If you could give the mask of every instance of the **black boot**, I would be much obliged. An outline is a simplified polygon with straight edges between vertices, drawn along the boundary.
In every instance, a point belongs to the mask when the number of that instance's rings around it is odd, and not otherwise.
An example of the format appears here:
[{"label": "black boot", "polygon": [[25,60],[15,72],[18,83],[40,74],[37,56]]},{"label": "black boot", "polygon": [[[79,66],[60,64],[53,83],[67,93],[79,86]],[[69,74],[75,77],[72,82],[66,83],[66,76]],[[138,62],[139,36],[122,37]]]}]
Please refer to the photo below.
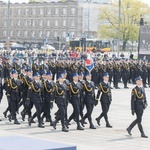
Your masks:
[{"label": "black boot", "polygon": [[85,121],[84,116],[80,121],[82,126],[85,127],[84,123],[85,125]]},{"label": "black boot", "polygon": [[96,129],[96,128],[93,124],[91,120],[90,122],[90,129]]},{"label": "black boot", "polygon": [[141,133],[141,137],[146,138],[147,138],[149,137],[145,135],[143,128],[141,124],[142,123],[138,123],[138,127]]},{"label": "black boot", "polygon": [[98,125],[100,126],[100,122],[101,116],[100,118],[101,114],[99,117],[94,120],[96,120]]},{"label": "black boot", "polygon": [[56,130],[56,126],[58,121],[56,119],[55,122],[54,120],[52,124],[54,129]]},{"label": "black boot", "polygon": [[131,133],[132,128],[137,124],[137,120],[135,120],[129,125],[130,126],[126,129],[129,135],[133,135]]},{"label": "black boot", "polygon": [[12,117],[10,113],[8,116],[8,120],[11,122]]},{"label": "black boot", "polygon": [[18,124],[19,125],[20,124],[17,119],[15,119],[14,124]]},{"label": "black boot", "polygon": [[8,112],[4,111],[3,114],[6,119],[7,117],[7,113]]},{"label": "black boot", "polygon": [[64,132],[68,132],[68,130],[66,126],[64,124],[62,127],[62,131]]},{"label": "black boot", "polygon": [[21,114],[23,122],[24,120],[25,122],[25,114],[22,110]]},{"label": "black boot", "polygon": [[39,122],[38,127],[42,128],[46,127],[42,124],[42,119],[40,119]]},{"label": "black boot", "polygon": [[82,128],[78,120],[77,123],[77,130],[84,130],[84,128]]},{"label": "black boot", "polygon": [[106,127],[111,128],[112,128],[112,124],[111,126],[108,120],[106,120]]}]

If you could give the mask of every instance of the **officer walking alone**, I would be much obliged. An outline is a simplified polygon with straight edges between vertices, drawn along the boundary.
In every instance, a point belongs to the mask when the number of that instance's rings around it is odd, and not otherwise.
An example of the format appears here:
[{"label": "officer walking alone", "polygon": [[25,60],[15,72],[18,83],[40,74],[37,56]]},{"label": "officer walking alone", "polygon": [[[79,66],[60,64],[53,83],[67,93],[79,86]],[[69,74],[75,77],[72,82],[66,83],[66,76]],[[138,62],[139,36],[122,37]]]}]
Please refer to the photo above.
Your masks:
[{"label": "officer walking alone", "polygon": [[143,130],[142,123],[141,125],[143,113],[145,108],[147,107],[147,103],[145,91],[142,85],[142,79],[141,77],[137,77],[136,79],[135,77],[136,87],[132,89],[131,102],[131,111],[132,115],[136,114],[136,119],[131,123],[127,129],[127,131],[129,134],[130,135],[131,135],[131,131],[133,127],[137,124],[139,129],[141,133],[141,137],[146,138],[148,138],[148,136],[146,136]]}]

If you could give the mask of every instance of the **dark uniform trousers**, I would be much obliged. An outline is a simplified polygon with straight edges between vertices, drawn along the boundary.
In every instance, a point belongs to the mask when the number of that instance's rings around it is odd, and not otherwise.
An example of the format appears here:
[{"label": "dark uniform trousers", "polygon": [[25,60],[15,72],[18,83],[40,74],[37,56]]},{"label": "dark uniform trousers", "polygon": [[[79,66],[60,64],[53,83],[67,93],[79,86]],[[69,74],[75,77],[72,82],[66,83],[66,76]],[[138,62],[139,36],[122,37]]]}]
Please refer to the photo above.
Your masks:
[{"label": "dark uniform trousers", "polygon": [[33,85],[29,88],[28,92],[27,99],[30,99],[30,100],[27,101],[31,102],[29,101],[32,100],[31,101],[35,107],[36,111],[32,117],[31,119],[32,121],[34,117],[35,119],[35,116],[37,116],[39,124],[40,126],[41,124],[41,120],[42,122],[41,117],[42,105],[40,104],[43,104],[42,101],[43,103],[42,99],[42,95],[43,91],[42,93],[42,88],[40,83],[36,83],[34,80],[33,83],[30,84]]},{"label": "dark uniform trousers", "polygon": [[97,98],[98,100],[101,92],[102,92],[101,98],[100,99],[102,110],[102,112],[98,118],[99,122],[101,118],[104,117],[105,121],[106,121],[106,125],[109,125],[108,116],[107,114],[109,110],[110,105],[112,100],[111,93],[111,87],[109,83],[106,84],[105,82],[102,82],[99,87],[100,87],[98,92],[97,94]]},{"label": "dark uniform trousers", "polygon": [[85,95],[84,101],[86,106],[87,112],[83,118],[84,121],[87,117],[91,127],[92,125],[93,127],[92,118],[91,116],[92,114],[95,102],[95,94],[94,90],[95,92],[95,87],[93,82],[91,81],[89,82],[87,81],[84,83]]},{"label": "dark uniform trousers", "polygon": [[73,119],[75,118],[78,126],[80,126],[79,122],[80,108],[80,95],[78,94],[72,94],[71,101],[71,103],[73,107],[73,112],[69,118],[68,122],[69,122]]},{"label": "dark uniform trousers", "polygon": [[132,91],[131,106],[131,110],[133,111],[132,115],[135,111],[136,115],[136,119],[132,122],[128,128],[129,131],[131,131],[133,127],[137,124],[139,129],[141,133],[141,136],[145,136],[141,122],[142,122],[142,118],[144,110],[147,106],[147,104],[145,92],[144,88],[136,86]]}]

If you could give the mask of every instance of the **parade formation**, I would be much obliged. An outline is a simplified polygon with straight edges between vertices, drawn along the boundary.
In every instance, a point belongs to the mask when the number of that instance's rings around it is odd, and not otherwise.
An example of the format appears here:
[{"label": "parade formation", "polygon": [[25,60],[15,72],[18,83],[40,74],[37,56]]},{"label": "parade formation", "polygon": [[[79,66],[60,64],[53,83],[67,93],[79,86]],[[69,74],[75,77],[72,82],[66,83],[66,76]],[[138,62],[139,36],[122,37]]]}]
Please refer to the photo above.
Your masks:
[{"label": "parade formation", "polygon": [[[68,133],[71,120],[75,121],[77,125],[77,130],[83,130],[88,118],[89,128],[92,129],[96,129],[92,120],[95,119],[98,125],[100,126],[100,121],[103,116],[106,123],[106,127],[110,128],[114,127],[109,122],[108,112],[112,101],[112,97],[111,88],[120,89],[119,84],[121,81],[124,85],[124,88],[128,88],[128,83],[135,84],[135,88],[132,89],[131,100],[131,111],[132,115],[136,114],[137,117],[127,129],[127,132],[131,135],[132,129],[137,123],[142,137],[147,138],[145,134],[141,123],[142,119],[143,111],[147,106],[146,94],[144,88],[150,88],[150,62],[146,61],[140,61],[132,59],[108,58],[101,61],[97,58],[94,58],[93,67],[90,71],[86,68],[85,63],[86,59],[74,58],[76,59],[59,57],[56,61],[53,57],[49,58],[44,58],[40,59],[37,57],[33,59],[32,63],[29,63],[28,58],[24,58],[22,64],[19,58],[14,58],[12,62],[11,58],[5,57],[4,60],[0,59],[0,100],[3,100],[4,92],[7,96],[8,106],[3,113],[4,117],[9,121],[19,125],[18,115],[21,115],[23,121],[25,121],[26,116],[28,116],[28,125],[31,126],[35,122],[34,120],[37,116],[38,123],[38,127],[44,128],[44,122],[49,122],[51,127],[57,130],[57,124],[61,123],[63,131]],[[92,118],[92,112],[99,102],[100,101],[102,109],[102,113],[97,118]],[[51,111],[55,102],[59,110],[55,114],[55,116],[52,116]],[[71,103],[73,110],[72,114],[68,114],[68,103]],[[82,112],[86,107],[86,113]],[[35,107],[35,111],[33,111],[33,106]]]}]

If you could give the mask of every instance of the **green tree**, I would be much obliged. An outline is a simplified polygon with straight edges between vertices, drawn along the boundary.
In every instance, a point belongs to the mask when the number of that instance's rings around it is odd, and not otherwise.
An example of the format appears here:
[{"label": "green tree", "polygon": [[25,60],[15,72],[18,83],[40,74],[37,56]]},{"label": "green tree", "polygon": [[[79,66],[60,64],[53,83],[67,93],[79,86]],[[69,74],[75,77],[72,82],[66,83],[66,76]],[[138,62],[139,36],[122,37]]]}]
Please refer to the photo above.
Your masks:
[{"label": "green tree", "polygon": [[[120,30],[120,38],[122,39],[123,43],[122,51],[123,50],[125,50],[126,46],[128,40],[133,41],[138,40],[139,28],[139,22],[141,17],[144,17],[145,20],[146,16],[146,15],[150,13],[150,8],[146,4],[141,2],[137,0],[121,0],[121,11]],[[115,0],[112,4],[103,6],[101,7],[100,8],[99,20],[102,22],[104,22],[99,28],[98,32],[102,38],[112,38],[117,39],[118,37],[118,22],[119,4],[119,0]]]}]

